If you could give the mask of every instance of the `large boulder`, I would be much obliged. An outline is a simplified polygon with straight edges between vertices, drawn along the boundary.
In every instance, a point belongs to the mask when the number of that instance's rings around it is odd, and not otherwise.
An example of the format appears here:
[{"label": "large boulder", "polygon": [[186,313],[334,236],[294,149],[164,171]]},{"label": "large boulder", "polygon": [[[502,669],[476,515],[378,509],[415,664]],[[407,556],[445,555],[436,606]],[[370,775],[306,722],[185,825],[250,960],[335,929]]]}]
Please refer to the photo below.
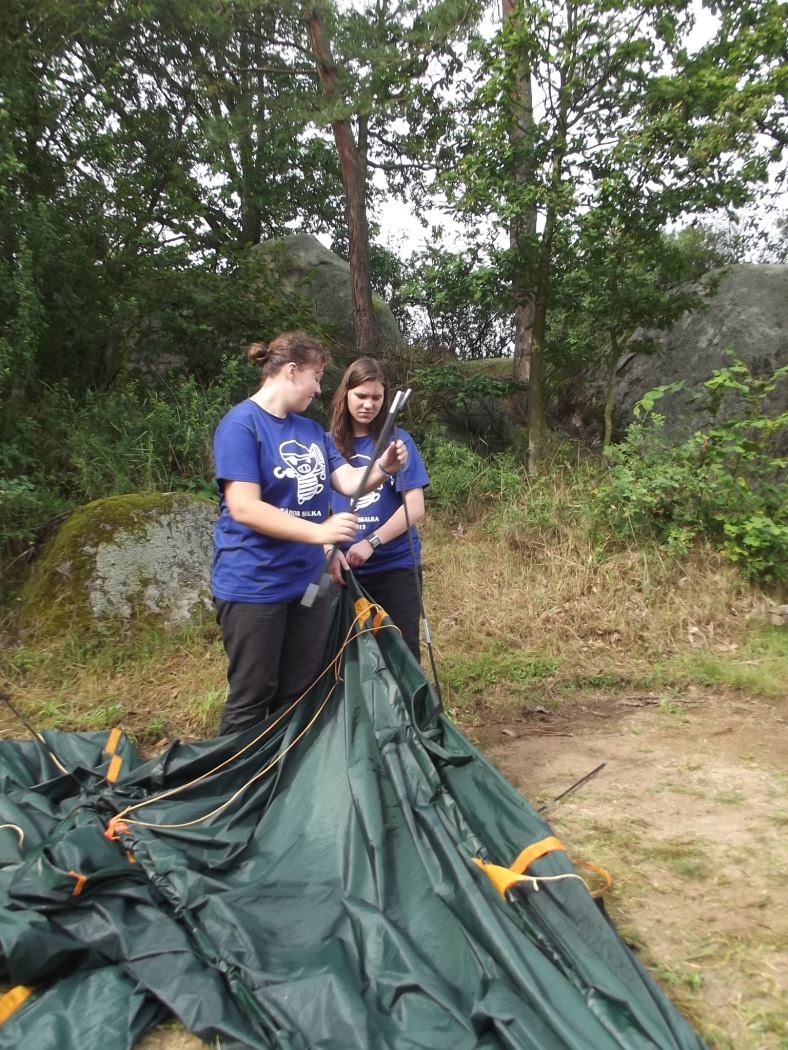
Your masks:
[{"label": "large boulder", "polygon": [[126,495],[97,500],[76,511],[61,527],[46,547],[22,593],[21,628],[44,633],[70,628],[106,631],[133,620],[152,620],[166,626],[198,620],[212,609],[210,572],[213,532],[218,513],[217,505],[208,499],[171,493],[146,496]]},{"label": "large boulder", "polygon": [[489,394],[461,404],[446,401],[438,414],[438,418],[444,417],[449,434],[455,439],[463,442],[482,455],[490,455],[499,453],[510,447],[514,440],[514,427],[507,413],[501,398]]},{"label": "large boulder", "polygon": [[[713,371],[731,365],[730,347],[754,376],[772,373],[788,363],[788,265],[734,265],[723,273],[710,275],[698,289],[706,301],[706,308],[689,311],[668,333],[640,330],[633,335],[618,367],[613,414],[614,432],[619,438],[633,420],[634,405],[651,389],[683,379],[686,389],[662,398],[656,407],[665,417],[665,433],[679,443],[707,424],[708,418],[698,403],[692,403],[691,390],[710,378]],[[788,377],[784,377],[764,406],[771,417],[788,409]],[[722,404],[720,418],[730,417],[741,409],[741,402],[729,396]],[[652,353],[639,352],[640,346],[648,346]]]},{"label": "large boulder", "polygon": [[[256,249],[264,254],[285,294],[301,296],[313,302],[317,322],[330,327],[333,336],[337,343],[350,349],[355,347],[351,274],[349,263],[325,247],[312,235],[300,233],[262,242]],[[374,353],[380,353],[403,341],[394,315],[384,301],[373,291],[373,303],[375,342]]]}]

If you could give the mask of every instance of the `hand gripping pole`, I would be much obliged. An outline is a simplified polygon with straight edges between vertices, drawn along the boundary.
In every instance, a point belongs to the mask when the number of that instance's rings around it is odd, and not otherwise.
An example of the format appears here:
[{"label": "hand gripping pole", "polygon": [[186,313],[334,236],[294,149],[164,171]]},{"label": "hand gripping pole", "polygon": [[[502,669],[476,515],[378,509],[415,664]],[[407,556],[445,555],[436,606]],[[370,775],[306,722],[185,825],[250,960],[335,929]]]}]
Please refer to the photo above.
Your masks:
[{"label": "hand gripping pole", "polygon": [[[411,394],[411,388],[404,391],[397,391],[394,396],[388,414],[374,448],[371,458],[365,469],[357,490],[350,502],[350,512],[354,513],[359,501],[364,494],[369,475],[386,447],[399,414],[404,408]],[[308,586],[301,601],[302,605],[311,608],[317,598],[326,593],[330,582],[330,565],[338,550],[338,546],[334,545],[327,553],[321,571]]]}]

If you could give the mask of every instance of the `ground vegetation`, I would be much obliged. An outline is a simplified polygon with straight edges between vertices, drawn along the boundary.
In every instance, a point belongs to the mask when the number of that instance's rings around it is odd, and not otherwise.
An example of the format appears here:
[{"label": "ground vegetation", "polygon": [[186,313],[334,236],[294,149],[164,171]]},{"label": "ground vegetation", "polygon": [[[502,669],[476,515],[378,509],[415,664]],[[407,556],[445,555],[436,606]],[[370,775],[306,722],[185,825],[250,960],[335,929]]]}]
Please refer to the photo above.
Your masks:
[{"label": "ground vegetation", "polygon": [[[785,601],[786,593],[751,582],[708,534],[686,549],[672,545],[657,533],[613,528],[599,508],[598,489],[606,474],[601,460],[564,441],[550,440],[546,472],[530,480],[514,453],[486,459],[457,444],[436,440],[423,447],[432,479],[424,537],[425,600],[442,694],[450,715],[536,806],[545,803],[604,760],[609,764],[590,785],[553,808],[550,823],[574,856],[602,865],[614,880],[606,902],[626,938],[715,1050],[781,1050],[788,1032],[784,880],[778,874],[787,861],[783,829],[788,809],[783,729],[788,713],[788,626],[770,622],[769,608]],[[55,639],[15,633],[13,620],[6,620],[0,665],[0,685],[30,725],[71,730],[124,728],[144,754],[154,754],[175,739],[197,739],[215,734],[226,690],[225,661],[217,628],[209,618],[200,625],[164,631],[138,624],[113,637],[66,629]],[[174,1050],[199,1045],[183,1031],[169,1025],[147,1037],[144,1047]],[[24,736],[25,730],[3,706],[0,727],[5,736]]]}]

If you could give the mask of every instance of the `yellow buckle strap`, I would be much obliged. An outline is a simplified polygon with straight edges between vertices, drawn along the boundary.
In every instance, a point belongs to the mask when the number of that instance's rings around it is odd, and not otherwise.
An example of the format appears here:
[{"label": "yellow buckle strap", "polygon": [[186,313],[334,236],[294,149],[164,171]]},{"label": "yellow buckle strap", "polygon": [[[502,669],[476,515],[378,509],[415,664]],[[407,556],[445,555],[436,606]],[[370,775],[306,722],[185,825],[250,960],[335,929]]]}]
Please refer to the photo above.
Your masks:
[{"label": "yellow buckle strap", "polygon": [[524,874],[532,862],[549,852],[556,850],[566,852],[565,848],[561,842],[553,836],[549,836],[544,839],[537,842],[527,847],[520,853],[511,866],[511,870],[518,874]]},{"label": "yellow buckle strap", "polygon": [[0,1026],[4,1023],[22,1004],[35,990],[35,986],[29,986],[19,985],[13,988],[0,998]]},{"label": "yellow buckle strap", "polygon": [[504,898],[508,889],[517,882],[526,881],[525,873],[529,865],[535,860],[549,852],[556,850],[560,850],[565,852],[565,848],[557,838],[550,836],[531,845],[522,851],[509,868],[498,865],[485,863],[477,858],[473,858],[474,863],[484,871]]}]

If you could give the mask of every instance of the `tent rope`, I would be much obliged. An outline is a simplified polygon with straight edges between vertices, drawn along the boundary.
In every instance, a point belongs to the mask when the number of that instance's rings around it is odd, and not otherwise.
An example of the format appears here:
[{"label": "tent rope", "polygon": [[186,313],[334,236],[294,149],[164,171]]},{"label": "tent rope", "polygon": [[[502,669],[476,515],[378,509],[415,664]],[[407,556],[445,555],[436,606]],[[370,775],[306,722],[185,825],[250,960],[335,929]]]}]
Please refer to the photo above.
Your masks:
[{"label": "tent rope", "polygon": [[17,834],[19,838],[19,842],[20,848],[23,844],[24,840],[24,832],[21,827],[15,824],[11,823],[0,824],[0,830],[8,828],[13,829]]},{"label": "tent rope", "polygon": [[[347,646],[359,635],[377,631],[380,627],[398,629],[392,624],[385,624],[354,630],[359,622],[369,616],[371,606],[361,611],[354,619],[349,628],[344,641],[336,655],[306,690],[267,727],[245,746],[212,769],[189,781],[137,803],[130,805],[111,818],[104,836],[110,839],[117,839],[120,832],[127,829],[128,825],[166,829],[178,829],[193,826],[211,818],[229,806],[252,785],[273,769],[302,738],[313,725],[327,704],[341,678],[341,659]],[[266,736],[288,715],[292,712],[310,691],[333,667],[335,679],[324,700],[309,722],[285,749],[281,750],[271,762],[247,781],[226,800],[209,812],[188,822],[169,824],[126,818],[128,814],[182,792],[209,778],[237,759]]]}]

